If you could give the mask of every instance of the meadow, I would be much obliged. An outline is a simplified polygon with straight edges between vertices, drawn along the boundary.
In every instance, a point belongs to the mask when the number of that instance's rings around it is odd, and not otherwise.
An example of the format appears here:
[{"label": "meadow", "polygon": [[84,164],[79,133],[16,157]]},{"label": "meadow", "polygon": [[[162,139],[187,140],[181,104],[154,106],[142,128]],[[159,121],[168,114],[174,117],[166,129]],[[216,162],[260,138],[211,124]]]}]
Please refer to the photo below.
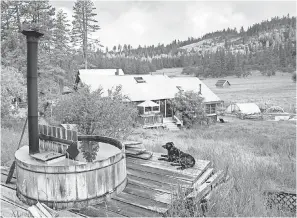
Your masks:
[{"label": "meadow", "polygon": [[[184,130],[177,132],[170,132],[163,130],[137,130],[129,139],[143,142],[147,150],[158,152],[165,152],[161,145],[170,141],[174,142],[177,147],[191,154],[197,159],[208,160],[212,162],[213,166],[216,170],[227,170],[232,182],[222,186],[215,194],[210,204],[212,209],[205,215],[210,216],[242,216],[246,217],[255,216],[292,216],[292,214],[282,211],[277,211],[267,210],[264,205],[263,191],[270,190],[295,191],[296,183],[296,141],[295,122],[288,121],[278,122],[241,120],[233,119],[228,123],[216,124],[205,127],[200,127],[190,130]],[[177,213],[176,216],[181,216],[181,213]]]},{"label": "meadow", "polygon": [[[229,76],[222,78],[200,78],[215,94],[222,99],[227,107],[231,102],[246,103],[252,102],[257,104],[261,108],[267,108],[271,106],[279,106],[283,108],[287,112],[292,113],[296,113],[296,83],[293,83],[292,78],[292,74],[280,72],[276,72],[276,75],[270,77],[261,75],[260,71],[253,71],[251,76],[244,78],[238,78],[234,76]],[[170,77],[187,76],[181,74],[183,68],[172,68],[168,69],[158,70],[152,74],[164,74]],[[225,79],[229,81],[231,85],[229,88],[217,88],[215,85],[219,79]]]},{"label": "meadow", "polygon": [[215,85],[218,79],[214,78],[207,78],[202,81],[216,94],[224,101],[226,106],[232,102],[245,103],[252,102],[257,104],[261,108],[266,108],[272,106],[281,106],[287,112],[292,113],[296,113],[296,83],[293,83],[292,78],[292,74],[288,73],[277,72],[275,76],[268,77],[262,75],[258,72],[254,71],[252,76],[249,76],[245,78],[238,78],[230,76],[223,78],[230,82],[231,86],[228,88],[217,88]]},{"label": "meadow", "polygon": [[[286,191],[296,191],[296,121],[281,121],[277,122],[265,121],[240,120],[235,118],[225,117],[231,122],[212,124],[208,126],[199,126],[194,129],[171,132],[164,130],[153,130],[135,129],[134,133],[129,136],[129,140],[135,140],[143,143],[146,149],[157,152],[165,152],[160,145],[172,140],[178,148],[190,153],[197,159],[211,160],[213,167],[217,170],[227,170],[232,182],[221,186],[215,193],[210,203],[206,216],[242,216],[246,217],[255,216],[295,216],[287,211],[267,210],[264,204],[263,191],[269,189]],[[206,79],[202,81],[207,85],[227,104],[231,102],[251,102],[276,105],[284,107],[287,112],[294,112],[296,107],[296,84],[291,81],[291,74],[279,73],[275,76],[270,78],[257,74],[247,78],[227,77],[232,87],[225,89],[215,88],[216,79]],[[17,119],[1,120],[1,165],[10,166],[13,160],[14,156],[25,120]],[[187,216],[179,207],[173,216]],[[27,128],[21,145],[28,144]],[[182,69],[175,69],[174,75],[179,76]],[[165,74],[172,72],[172,69],[166,69]],[[196,216],[202,215],[197,211]]]}]

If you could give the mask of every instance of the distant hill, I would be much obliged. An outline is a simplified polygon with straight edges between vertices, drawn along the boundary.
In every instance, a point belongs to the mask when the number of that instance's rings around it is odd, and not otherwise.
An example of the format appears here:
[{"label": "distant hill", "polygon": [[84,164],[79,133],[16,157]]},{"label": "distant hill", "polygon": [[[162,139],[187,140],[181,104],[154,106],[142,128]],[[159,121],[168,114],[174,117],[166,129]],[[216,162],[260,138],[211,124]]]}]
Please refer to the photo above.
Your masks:
[{"label": "distant hill", "polygon": [[276,70],[291,72],[296,68],[296,17],[286,16],[280,17],[275,17],[255,24],[249,27],[245,31],[242,26],[238,32],[235,28],[229,28],[205,34],[203,37],[198,38],[190,37],[184,41],[175,40],[171,43],[166,45],[162,44],[133,48],[129,45],[122,45],[114,46],[111,51],[107,48],[105,52],[98,53],[97,56],[102,58],[90,62],[92,68],[111,68],[120,67],[128,74],[144,74],[165,68],[173,68],[177,67],[185,69],[184,74],[190,73],[199,76],[203,75],[207,77],[219,77],[233,74],[238,76],[249,75],[249,70],[260,70],[266,75],[274,75]]}]

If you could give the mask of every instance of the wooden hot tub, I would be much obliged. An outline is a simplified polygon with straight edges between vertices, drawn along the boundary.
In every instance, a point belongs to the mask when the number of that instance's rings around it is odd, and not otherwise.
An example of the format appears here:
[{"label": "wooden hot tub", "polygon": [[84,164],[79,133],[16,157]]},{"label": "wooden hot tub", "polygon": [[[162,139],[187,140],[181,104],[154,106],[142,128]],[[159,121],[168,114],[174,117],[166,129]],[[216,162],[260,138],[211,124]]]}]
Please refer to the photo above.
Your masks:
[{"label": "wooden hot tub", "polygon": [[127,181],[125,149],[119,141],[111,138],[98,136],[78,136],[78,141],[91,141],[100,142],[100,147],[98,152],[99,156],[92,162],[88,162],[80,160],[71,160],[67,159],[50,165],[36,160],[29,155],[29,146],[22,147],[15,153],[17,178],[17,196],[25,203],[29,205],[35,204],[37,201],[42,202],[55,209],[74,208],[78,208],[99,203],[110,197],[119,193],[125,188]]}]

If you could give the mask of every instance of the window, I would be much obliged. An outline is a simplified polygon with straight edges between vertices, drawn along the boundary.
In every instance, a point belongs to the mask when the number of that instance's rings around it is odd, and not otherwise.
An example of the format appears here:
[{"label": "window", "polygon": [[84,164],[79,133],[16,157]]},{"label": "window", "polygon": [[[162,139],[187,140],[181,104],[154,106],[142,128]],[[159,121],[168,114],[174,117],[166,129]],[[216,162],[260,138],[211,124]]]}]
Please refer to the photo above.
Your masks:
[{"label": "window", "polygon": [[153,111],[159,111],[159,106],[155,106],[154,108],[153,106]]},{"label": "window", "polygon": [[215,114],[216,112],[216,104],[206,104],[205,106],[205,110],[206,114]]},{"label": "window", "polygon": [[149,112],[153,109],[150,107],[146,107],[145,110],[145,112]]},{"label": "window", "polygon": [[145,83],[146,81],[142,78],[144,77],[134,77],[134,79],[135,79],[137,83]]}]

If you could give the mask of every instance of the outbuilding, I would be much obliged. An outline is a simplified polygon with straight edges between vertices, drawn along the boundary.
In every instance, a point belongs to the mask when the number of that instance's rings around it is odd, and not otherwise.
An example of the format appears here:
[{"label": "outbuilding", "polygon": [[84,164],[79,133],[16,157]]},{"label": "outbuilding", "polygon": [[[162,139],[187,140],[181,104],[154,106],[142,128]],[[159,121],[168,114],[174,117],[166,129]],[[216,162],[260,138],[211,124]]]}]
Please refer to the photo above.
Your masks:
[{"label": "outbuilding", "polygon": [[230,82],[227,80],[218,80],[216,84],[215,84],[217,88],[227,88],[231,86]]},{"label": "outbuilding", "polygon": [[231,114],[242,114],[246,115],[259,114],[261,113],[260,108],[254,103],[233,103],[229,105],[225,111],[226,113]]}]

